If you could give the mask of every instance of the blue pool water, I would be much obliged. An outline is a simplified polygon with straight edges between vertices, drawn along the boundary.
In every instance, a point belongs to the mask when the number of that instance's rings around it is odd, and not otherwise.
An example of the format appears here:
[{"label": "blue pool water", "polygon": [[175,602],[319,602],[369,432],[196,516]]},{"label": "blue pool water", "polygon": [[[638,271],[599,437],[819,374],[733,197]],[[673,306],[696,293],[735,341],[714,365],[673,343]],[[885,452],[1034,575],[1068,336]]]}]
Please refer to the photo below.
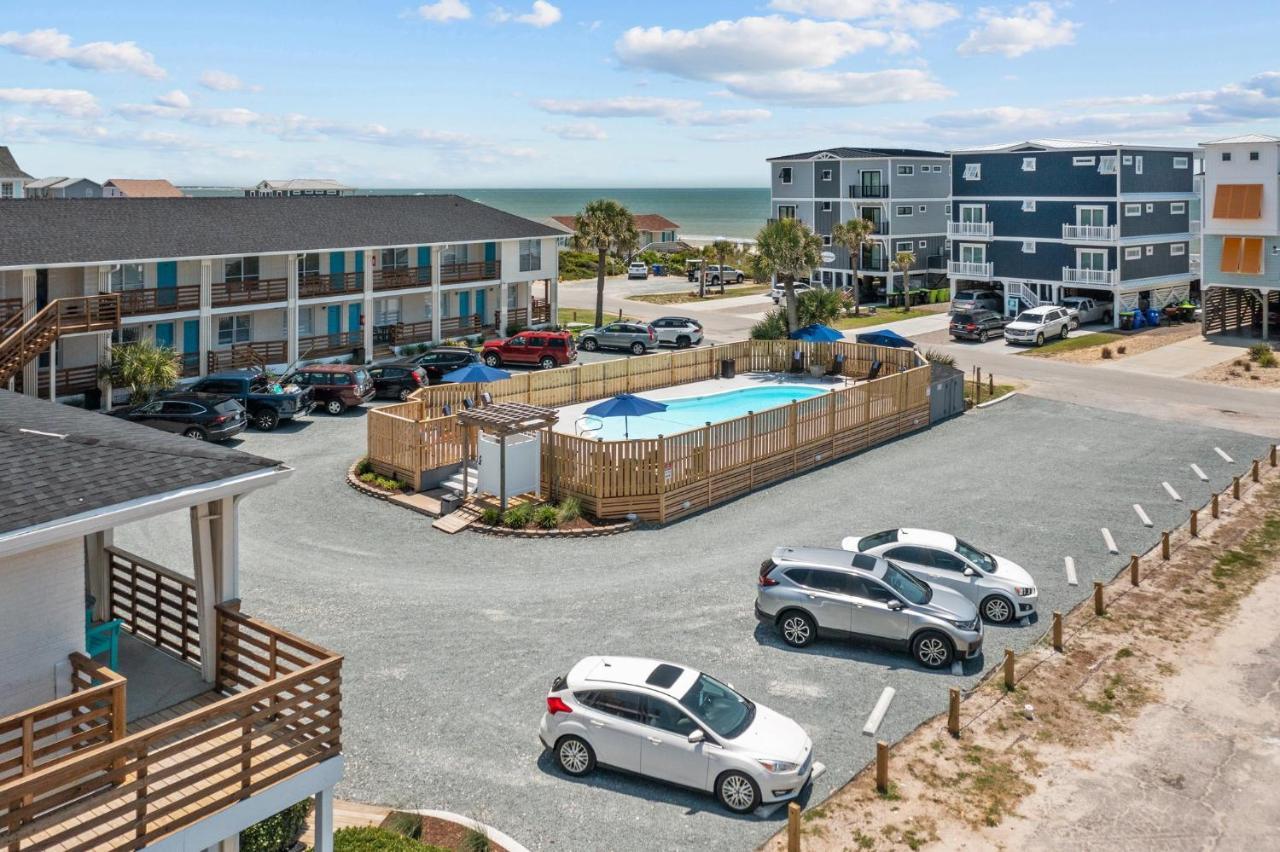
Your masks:
[{"label": "blue pool water", "polygon": [[666,400],[667,410],[653,414],[625,419],[620,417],[600,418],[580,422],[577,428],[587,430],[604,423],[600,430],[587,433],[589,437],[610,440],[654,438],[660,435],[668,436],[704,426],[707,422],[716,423],[741,417],[750,412],[759,412],[829,392],[821,388],[806,386],[770,386],[745,388],[714,394]]}]

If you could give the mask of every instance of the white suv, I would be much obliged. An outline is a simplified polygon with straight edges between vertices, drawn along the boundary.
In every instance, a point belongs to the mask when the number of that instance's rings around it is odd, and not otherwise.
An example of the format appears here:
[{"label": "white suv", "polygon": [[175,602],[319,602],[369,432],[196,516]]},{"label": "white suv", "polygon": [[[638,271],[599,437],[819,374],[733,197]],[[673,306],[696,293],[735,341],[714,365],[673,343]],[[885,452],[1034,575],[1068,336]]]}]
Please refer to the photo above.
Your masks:
[{"label": "white suv", "polygon": [[1032,344],[1042,346],[1048,338],[1057,337],[1063,339],[1068,338],[1071,316],[1066,308],[1054,305],[1042,305],[1022,312],[1004,328],[1004,338],[1007,344]]},{"label": "white suv", "polygon": [[762,803],[793,799],[823,767],[812,762],[812,740],[796,722],[746,698],[711,676],[682,666],[644,658],[588,656],[576,664],[566,676],[556,678],[547,697],[538,736],[561,770],[572,776],[584,776],[601,764],[697,790],[713,792],[726,809],[747,814]]},{"label": "white suv", "polygon": [[641,261],[636,261],[629,264],[627,274],[628,279],[647,279],[649,272],[647,265]]}]

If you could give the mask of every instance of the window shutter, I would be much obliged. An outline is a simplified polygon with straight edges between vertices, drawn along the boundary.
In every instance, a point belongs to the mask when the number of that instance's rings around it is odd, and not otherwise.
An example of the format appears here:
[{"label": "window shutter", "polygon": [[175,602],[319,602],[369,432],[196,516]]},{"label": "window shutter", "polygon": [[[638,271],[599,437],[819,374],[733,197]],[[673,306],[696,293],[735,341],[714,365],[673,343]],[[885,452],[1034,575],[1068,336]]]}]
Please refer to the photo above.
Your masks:
[{"label": "window shutter", "polygon": [[1240,271],[1242,240],[1238,237],[1224,237],[1220,265],[1220,271],[1226,273],[1236,273]]},{"label": "window shutter", "polygon": [[1240,273],[1245,274],[1257,275],[1262,273],[1262,258],[1263,242],[1262,238],[1250,237],[1242,240],[1242,247],[1240,269]]}]

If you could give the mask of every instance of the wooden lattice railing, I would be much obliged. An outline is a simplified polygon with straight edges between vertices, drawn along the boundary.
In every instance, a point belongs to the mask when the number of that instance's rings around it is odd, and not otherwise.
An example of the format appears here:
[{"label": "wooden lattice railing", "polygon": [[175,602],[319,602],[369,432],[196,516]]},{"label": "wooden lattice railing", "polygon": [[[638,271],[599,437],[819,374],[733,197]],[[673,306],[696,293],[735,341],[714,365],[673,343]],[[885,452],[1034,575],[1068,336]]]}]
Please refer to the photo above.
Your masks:
[{"label": "wooden lattice railing", "polygon": [[171,570],[117,547],[109,547],[110,571],[110,617],[121,620],[123,628],[136,638],[197,665],[201,662],[197,600],[194,581]]}]

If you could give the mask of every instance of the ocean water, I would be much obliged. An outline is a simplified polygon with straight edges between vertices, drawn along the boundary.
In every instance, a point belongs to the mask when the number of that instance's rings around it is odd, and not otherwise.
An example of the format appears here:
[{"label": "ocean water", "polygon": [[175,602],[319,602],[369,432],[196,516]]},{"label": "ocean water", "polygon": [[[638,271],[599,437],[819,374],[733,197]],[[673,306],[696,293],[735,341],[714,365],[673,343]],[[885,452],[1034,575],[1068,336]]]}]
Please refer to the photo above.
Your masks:
[{"label": "ocean water", "polygon": [[590,437],[611,440],[655,438],[660,435],[672,435],[698,428],[708,422],[717,423],[741,417],[753,411],[758,412],[827,393],[824,389],[797,385],[744,388],[715,394],[677,398],[666,401],[666,411],[635,417],[596,418],[591,427],[599,425],[599,429],[590,433]]},{"label": "ocean water", "polygon": [[[683,235],[753,238],[766,221],[769,211],[770,192],[767,187],[757,188],[563,188],[541,189],[456,189],[410,188],[357,190],[362,194],[420,194],[453,193],[517,215],[536,219],[556,215],[572,215],[582,210],[587,202],[599,198],[610,198],[623,204],[634,213],[658,213],[680,224],[678,232]],[[217,187],[182,187],[192,196],[240,195],[240,189]]]}]

